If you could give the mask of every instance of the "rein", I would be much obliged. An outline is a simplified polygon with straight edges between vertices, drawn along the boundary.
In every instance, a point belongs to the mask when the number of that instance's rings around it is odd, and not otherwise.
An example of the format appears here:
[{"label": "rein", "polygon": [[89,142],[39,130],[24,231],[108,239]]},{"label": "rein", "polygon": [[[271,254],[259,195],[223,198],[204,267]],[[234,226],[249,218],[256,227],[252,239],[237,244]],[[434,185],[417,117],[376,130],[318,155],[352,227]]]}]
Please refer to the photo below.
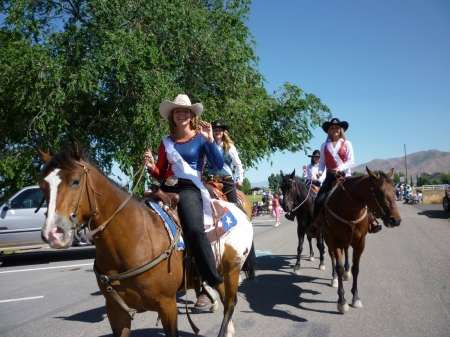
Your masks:
[{"label": "rein", "polygon": [[[330,192],[325,200],[324,204],[325,208],[329,211],[330,214],[342,222],[343,222],[352,226],[361,221],[362,221],[367,214],[368,211],[373,215],[374,212],[367,207],[366,205],[362,205],[364,212],[362,216],[356,220],[350,221],[344,219],[335,214],[328,205],[329,200],[331,196],[338,187],[339,185],[343,189],[348,198],[358,204],[362,204],[361,203],[353,199],[349,194],[343,185],[342,181],[338,180],[337,183]],[[377,198],[375,194],[375,190],[373,186],[371,188],[371,192],[378,206],[381,211],[381,215],[385,217],[387,216],[379,203]],[[380,178],[379,173],[377,177],[371,182],[374,183]]]},{"label": "rein", "polygon": [[[307,195],[303,201],[300,204],[290,211],[290,212],[294,212],[307,201],[311,190],[311,184],[310,184]],[[298,188],[297,181],[296,183],[295,179],[289,179],[290,182],[293,182],[295,189],[297,193],[297,195],[301,197],[301,195]],[[292,198],[292,195],[291,196]]]}]

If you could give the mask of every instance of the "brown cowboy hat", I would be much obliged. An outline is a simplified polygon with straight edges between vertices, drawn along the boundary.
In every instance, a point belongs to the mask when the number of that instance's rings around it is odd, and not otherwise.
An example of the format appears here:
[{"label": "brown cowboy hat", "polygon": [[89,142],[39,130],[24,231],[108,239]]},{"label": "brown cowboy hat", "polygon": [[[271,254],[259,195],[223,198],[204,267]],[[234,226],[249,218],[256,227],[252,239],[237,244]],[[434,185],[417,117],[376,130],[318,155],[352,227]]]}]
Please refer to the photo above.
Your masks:
[{"label": "brown cowboy hat", "polygon": [[322,128],[326,134],[327,133],[329,128],[332,124],[336,124],[343,128],[345,132],[347,130],[349,125],[348,122],[344,121],[341,122],[338,118],[333,118],[328,122],[324,122],[322,126]]},{"label": "brown cowboy hat", "polygon": [[320,157],[320,152],[319,150],[315,150],[312,155],[308,155],[308,157],[311,157],[309,158],[314,157]]},{"label": "brown cowboy hat", "polygon": [[217,120],[215,121],[211,124],[211,125],[213,129],[216,128],[221,128],[225,131],[229,131],[229,129],[228,125],[224,124],[222,121],[218,120]]}]

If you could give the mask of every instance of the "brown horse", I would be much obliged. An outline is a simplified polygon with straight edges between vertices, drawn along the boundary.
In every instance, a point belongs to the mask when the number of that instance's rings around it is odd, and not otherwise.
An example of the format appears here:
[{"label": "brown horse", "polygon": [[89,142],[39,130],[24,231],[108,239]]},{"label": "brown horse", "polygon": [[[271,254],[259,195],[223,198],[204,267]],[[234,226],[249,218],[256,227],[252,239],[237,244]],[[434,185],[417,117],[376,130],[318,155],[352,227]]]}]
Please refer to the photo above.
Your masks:
[{"label": "brown horse", "polygon": [[[166,336],[178,337],[178,311],[175,294],[186,286],[183,280],[183,262],[186,256],[184,250],[175,250],[177,239],[171,240],[160,217],[140,200],[134,198],[84,160],[80,144],[74,140],[70,151],[63,151],[52,157],[40,151],[40,156],[45,164],[41,172],[40,186],[44,193],[48,207],[47,215],[42,231],[42,238],[53,248],[70,248],[76,230],[82,224],[88,225],[96,247],[96,256],[94,266],[96,272],[98,285],[106,300],[106,311],[114,336],[129,336],[134,310],[158,312]],[[224,314],[219,336],[233,336],[234,327],[231,319],[237,299],[238,282],[241,269],[252,245],[253,230],[250,222],[242,211],[232,204],[227,204],[237,222],[232,231],[213,244],[213,250],[216,255],[218,270],[223,275],[225,282],[216,288],[224,307]],[[192,287],[192,280],[188,280],[188,287]]]},{"label": "brown horse", "polygon": [[356,308],[363,307],[358,295],[357,282],[359,271],[360,259],[365,247],[365,239],[368,232],[368,211],[372,212],[381,217],[386,227],[392,228],[400,225],[401,219],[395,203],[395,190],[392,179],[393,169],[387,174],[374,172],[366,167],[368,175],[347,178],[343,181],[338,181],[325,199],[322,216],[322,231],[332,260],[333,270],[337,273],[338,283],[338,297],[337,308],[339,312],[344,313],[348,311],[349,307],[344,297],[343,280],[351,277],[345,274],[345,267],[342,262],[343,253],[348,254],[349,245],[353,248],[353,261],[351,269],[353,276],[353,285],[351,291],[353,295],[352,306]]}]

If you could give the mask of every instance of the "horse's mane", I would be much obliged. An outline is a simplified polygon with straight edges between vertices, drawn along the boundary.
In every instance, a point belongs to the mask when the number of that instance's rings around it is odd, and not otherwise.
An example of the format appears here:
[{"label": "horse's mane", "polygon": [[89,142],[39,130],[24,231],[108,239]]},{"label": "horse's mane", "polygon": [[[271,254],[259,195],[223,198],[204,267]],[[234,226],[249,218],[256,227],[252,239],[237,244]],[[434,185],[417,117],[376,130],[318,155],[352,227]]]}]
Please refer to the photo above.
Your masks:
[{"label": "horse's mane", "polygon": [[[73,170],[77,168],[78,164],[76,160],[72,157],[70,151],[65,150],[53,155],[51,160],[45,164],[41,171],[41,179],[47,175],[49,171],[53,168],[58,168],[66,170]],[[89,164],[94,168],[110,183],[115,187],[118,191],[126,196],[128,193],[123,187],[103,173],[98,167],[87,159],[82,157],[82,160]],[[135,195],[134,194],[132,199],[138,202],[141,202],[142,198]]]}]

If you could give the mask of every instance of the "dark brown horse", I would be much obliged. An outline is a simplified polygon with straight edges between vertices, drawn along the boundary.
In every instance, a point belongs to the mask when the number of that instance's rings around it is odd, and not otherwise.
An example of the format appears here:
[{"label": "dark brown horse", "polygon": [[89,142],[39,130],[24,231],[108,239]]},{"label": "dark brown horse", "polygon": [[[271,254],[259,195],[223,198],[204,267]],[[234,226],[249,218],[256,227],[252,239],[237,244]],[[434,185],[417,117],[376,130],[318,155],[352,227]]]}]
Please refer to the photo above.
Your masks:
[{"label": "dark brown horse", "polygon": [[353,296],[351,305],[356,308],[363,307],[358,295],[357,283],[359,271],[360,259],[365,247],[365,239],[369,228],[367,212],[372,212],[381,217],[385,226],[391,228],[399,226],[401,219],[395,203],[395,190],[392,179],[393,169],[387,174],[374,172],[366,167],[368,175],[347,178],[343,181],[338,181],[334,188],[330,191],[325,200],[323,209],[322,226],[324,238],[338,279],[338,297],[337,308],[339,312],[344,313],[348,311],[349,307],[344,296],[343,280],[352,276],[344,275],[346,268],[342,260],[343,253],[347,253],[350,245],[353,249],[352,264],[351,271],[353,275],[353,285],[351,291]]},{"label": "dark brown horse", "polygon": [[[297,233],[298,237],[297,258],[296,263],[294,267],[293,274],[300,275],[300,263],[306,229],[308,228],[312,221],[313,213],[313,204],[312,193],[301,180],[295,177],[295,170],[289,175],[284,175],[283,171],[280,171],[281,179],[281,188],[283,195],[284,204],[283,207],[286,212],[292,212],[296,215],[297,223]],[[324,241],[322,235],[319,235],[317,239],[317,247],[320,253],[320,257],[319,270],[325,270],[324,259],[324,252],[325,254]],[[311,238],[307,237],[309,243],[310,253],[309,260],[314,262],[314,255]]]},{"label": "dark brown horse", "polygon": [[[46,220],[42,229],[42,237],[53,248],[66,248],[71,246],[75,231],[83,222],[89,226],[96,248],[96,256],[94,266],[96,272],[98,285],[106,300],[106,311],[114,336],[129,336],[135,308],[141,311],[156,311],[159,315],[166,336],[178,337],[178,310],[176,300],[176,293],[185,286],[183,280],[183,263],[186,252],[175,249],[176,241],[171,239],[160,216],[140,201],[130,195],[84,160],[80,144],[76,140],[69,151],[60,152],[52,157],[40,151],[41,158],[45,164],[41,172],[40,186],[44,193],[48,207]],[[224,314],[219,336],[233,336],[234,327],[231,319],[237,299],[238,282],[241,269],[251,248],[253,235],[252,225],[243,212],[232,204],[226,204],[238,222],[233,230],[213,244],[213,250],[216,255],[218,269],[226,281],[216,288],[224,307]],[[188,287],[192,286],[192,280],[188,280]]]}]

